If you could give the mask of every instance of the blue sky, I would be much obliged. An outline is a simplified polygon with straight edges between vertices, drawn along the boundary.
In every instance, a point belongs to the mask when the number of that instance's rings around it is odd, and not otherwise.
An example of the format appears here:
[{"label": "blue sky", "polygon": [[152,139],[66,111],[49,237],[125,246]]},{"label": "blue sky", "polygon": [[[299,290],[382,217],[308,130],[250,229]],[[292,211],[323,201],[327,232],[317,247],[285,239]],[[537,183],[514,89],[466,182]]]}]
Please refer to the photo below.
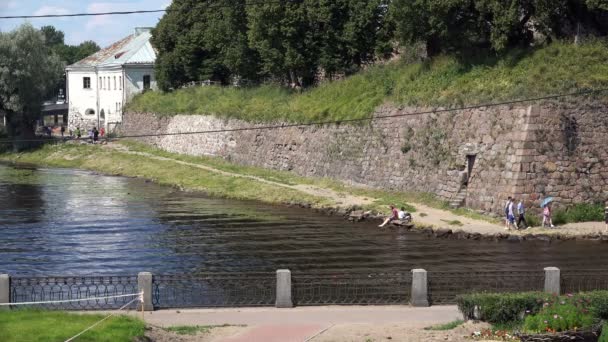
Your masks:
[{"label": "blue sky", "polygon": [[[52,25],[65,33],[65,40],[67,44],[77,44],[86,40],[96,41],[102,48],[132,33],[135,27],[155,26],[163,13],[84,17],[51,18],[31,19],[0,19],[0,31],[10,31],[26,21],[37,27],[48,25]],[[52,1],[34,0],[0,0],[0,16],[18,15],[68,14],[73,13],[142,10],[149,10],[164,9],[170,4],[171,0],[57,0]]]}]

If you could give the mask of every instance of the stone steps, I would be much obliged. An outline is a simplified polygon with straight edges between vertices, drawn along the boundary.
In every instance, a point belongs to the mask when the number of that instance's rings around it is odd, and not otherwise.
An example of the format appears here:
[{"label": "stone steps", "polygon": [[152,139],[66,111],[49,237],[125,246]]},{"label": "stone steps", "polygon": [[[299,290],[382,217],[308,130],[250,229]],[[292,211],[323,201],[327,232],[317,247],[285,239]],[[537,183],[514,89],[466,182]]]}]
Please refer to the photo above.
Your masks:
[{"label": "stone steps", "polygon": [[449,204],[451,208],[457,208],[462,207],[464,203],[467,195],[467,189],[463,188],[450,200]]}]

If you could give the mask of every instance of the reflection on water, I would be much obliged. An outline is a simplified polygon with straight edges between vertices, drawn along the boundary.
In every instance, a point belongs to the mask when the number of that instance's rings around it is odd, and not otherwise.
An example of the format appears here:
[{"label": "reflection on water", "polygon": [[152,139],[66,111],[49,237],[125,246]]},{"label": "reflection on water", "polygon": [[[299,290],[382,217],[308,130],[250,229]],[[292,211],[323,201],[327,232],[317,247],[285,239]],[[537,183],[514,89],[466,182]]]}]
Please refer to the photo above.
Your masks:
[{"label": "reflection on water", "polygon": [[513,243],[509,242],[463,241],[433,239],[414,233],[395,230],[379,230],[372,224],[353,224],[336,217],[325,217],[306,210],[262,205],[255,203],[208,198],[200,194],[187,193],[133,179],[101,176],[86,172],[70,170],[24,170],[0,165],[0,273],[57,275],[78,274],[132,274],[141,271],[172,273],[271,271],[281,268],[296,270],[341,272],[345,271],[366,270],[403,272],[418,267],[430,270],[448,270],[541,269],[546,266],[557,266],[563,268],[603,268],[603,260],[608,254],[602,243],[573,241],[548,243],[540,242]]}]

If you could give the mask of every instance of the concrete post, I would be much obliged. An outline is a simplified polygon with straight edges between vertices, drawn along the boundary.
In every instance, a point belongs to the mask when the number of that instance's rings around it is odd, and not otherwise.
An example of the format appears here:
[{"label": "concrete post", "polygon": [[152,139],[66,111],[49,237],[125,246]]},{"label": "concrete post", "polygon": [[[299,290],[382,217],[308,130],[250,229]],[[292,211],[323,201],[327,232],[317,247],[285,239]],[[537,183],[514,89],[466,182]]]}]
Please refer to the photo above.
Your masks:
[{"label": "concrete post", "polygon": [[143,303],[144,311],[153,311],[154,309],[152,301],[152,273],[148,272],[140,272],[138,275],[138,292],[143,291]]},{"label": "concrete post", "polygon": [[281,269],[276,271],[276,281],[277,279],[276,288],[276,298],[275,307],[280,308],[293,308],[292,295],[291,274],[290,270],[285,269]]},{"label": "concrete post", "polygon": [[412,272],[411,304],[412,306],[419,307],[429,307],[428,294],[428,288],[427,271],[423,269],[413,269]]},{"label": "concrete post", "polygon": [[560,269],[555,267],[544,267],[545,275],[544,290],[545,292],[560,295]]},{"label": "concrete post", "polygon": [[[10,278],[8,274],[0,274],[0,303],[9,303],[10,301]],[[0,310],[3,309],[7,309],[10,307],[6,306],[0,306]]]}]

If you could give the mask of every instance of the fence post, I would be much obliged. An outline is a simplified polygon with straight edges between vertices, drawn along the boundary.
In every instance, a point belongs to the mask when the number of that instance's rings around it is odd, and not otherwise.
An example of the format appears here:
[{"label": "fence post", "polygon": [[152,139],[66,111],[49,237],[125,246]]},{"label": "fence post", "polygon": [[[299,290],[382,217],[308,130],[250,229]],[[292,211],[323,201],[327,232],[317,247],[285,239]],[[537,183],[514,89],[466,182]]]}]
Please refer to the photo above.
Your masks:
[{"label": "fence post", "polygon": [[560,269],[555,267],[544,267],[545,275],[544,290],[545,292],[560,295]]},{"label": "fence post", "polygon": [[[10,301],[10,278],[8,274],[0,274],[0,303],[9,303]],[[0,309],[7,309],[10,307],[6,306],[0,306]]]},{"label": "fence post", "polygon": [[276,271],[276,298],[275,307],[280,308],[293,308],[292,296],[291,275],[290,270],[286,269],[281,269]]},{"label": "fence post", "polygon": [[427,271],[423,269],[413,269],[412,271],[411,305],[417,307],[429,307],[428,294],[428,288]]},{"label": "fence post", "polygon": [[152,273],[148,272],[140,272],[137,277],[138,287],[138,292],[143,292],[143,303],[144,311],[154,311],[152,300]]}]

